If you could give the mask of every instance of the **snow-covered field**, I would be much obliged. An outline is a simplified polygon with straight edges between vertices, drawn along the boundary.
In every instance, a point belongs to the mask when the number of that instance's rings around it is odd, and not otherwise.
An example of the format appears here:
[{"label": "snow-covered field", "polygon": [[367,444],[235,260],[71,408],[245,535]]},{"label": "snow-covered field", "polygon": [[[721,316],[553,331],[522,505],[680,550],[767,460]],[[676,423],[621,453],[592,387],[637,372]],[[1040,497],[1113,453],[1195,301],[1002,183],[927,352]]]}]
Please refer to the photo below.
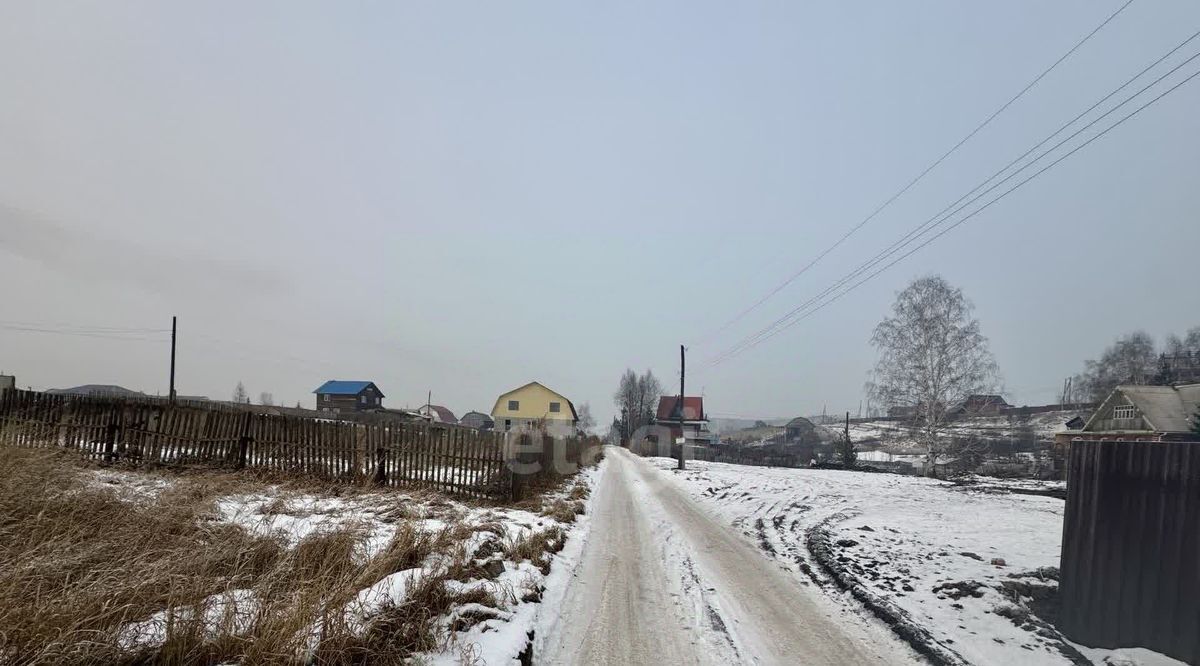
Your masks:
[{"label": "snow-covered field", "polygon": [[[254,492],[217,497],[212,520],[237,525],[257,536],[279,538],[292,547],[315,535],[349,529],[361,535],[356,556],[366,561],[382,554],[402,530],[414,530],[432,537],[451,529],[466,536],[459,544],[461,552],[433,552],[416,566],[390,573],[360,590],[339,612],[347,624],[367,628],[380,609],[403,606],[407,593],[424,579],[441,576],[457,557],[471,560],[489,576],[443,582],[453,592],[487,591],[498,602],[494,607],[471,603],[456,607],[439,621],[447,637],[439,650],[419,655],[422,664],[514,664],[527,647],[530,633],[542,609],[548,576],[565,585],[556,569],[573,569],[572,552],[578,553],[579,535],[587,530],[586,512],[566,524],[534,507],[520,508],[462,503],[437,493],[409,493],[395,490],[347,493],[343,496],[264,485]],[[166,640],[169,622],[200,617],[210,633],[248,631],[262,602],[251,589],[230,589],[188,608],[174,608],[126,625],[121,633],[121,644],[131,649],[156,647]],[[151,501],[174,486],[170,478],[127,471],[89,470],[91,486],[108,489],[130,502]],[[516,562],[509,549],[532,535],[547,534],[563,529],[560,552],[552,557],[550,568],[526,559]],[[558,491],[545,495],[542,508],[583,494],[576,486],[590,487],[599,469],[591,466]],[[312,626],[310,644],[320,638],[321,626]]]},{"label": "snow-covered field", "polygon": [[653,458],[660,473],[745,534],[768,556],[849,606],[868,607],[932,657],[944,663],[1054,665],[1076,663],[1169,664],[1178,663],[1145,650],[1112,651],[1081,649],[1068,643],[1038,613],[1051,618],[1056,594],[1064,504],[1060,499],[1009,492],[1001,486],[960,485],[921,478],[854,472],[753,467],[691,461],[687,471],[677,472],[671,459]]},{"label": "snow-covered field", "polygon": [[[1059,411],[1031,415],[1025,419],[1007,416],[966,418],[951,425],[946,432],[948,436],[973,436],[985,439],[1005,440],[1019,437],[1023,434],[1032,434],[1038,441],[1045,442],[1052,440],[1055,434],[1067,430],[1065,423],[1076,416],[1086,416],[1087,412],[1069,411]],[[920,453],[921,448],[906,426],[893,420],[850,424],[851,440],[857,443],[878,442],[891,454]],[[842,430],[834,428],[839,435]]]}]

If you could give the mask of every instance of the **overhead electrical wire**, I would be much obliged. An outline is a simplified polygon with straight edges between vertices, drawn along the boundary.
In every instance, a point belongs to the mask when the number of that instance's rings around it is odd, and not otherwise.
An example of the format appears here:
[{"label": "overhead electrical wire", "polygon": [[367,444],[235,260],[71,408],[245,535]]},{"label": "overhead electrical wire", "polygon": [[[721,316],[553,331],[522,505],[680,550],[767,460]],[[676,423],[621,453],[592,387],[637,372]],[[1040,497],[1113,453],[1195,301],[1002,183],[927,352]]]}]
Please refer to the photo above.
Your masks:
[{"label": "overhead electrical wire", "polygon": [[929,221],[920,226],[915,236],[911,232],[875,257],[862,265],[824,291],[771,324],[710,361],[709,367],[717,365],[759,344],[811,316],[886,270],[972,218],[1077,152],[1200,75],[1198,70],[1151,99],[991,200],[927,239],[909,251],[830,298],[809,309],[815,303],[935,228],[1003,183],[1031,167],[1048,154],[1161,81],[1200,56],[1196,53],[1101,116],[1043,153],[1033,160],[955,210],[931,227],[925,228]]},{"label": "overhead electrical wire", "polygon": [[[1026,169],[1034,165],[1038,160],[1081,132],[1081,130],[1067,139],[1053,147],[1028,164],[995,185],[956,209],[948,216],[937,223],[915,235],[911,232],[875,257],[857,268],[821,293],[811,299],[756,334],[744,340],[736,346],[711,361],[709,365],[716,365],[727,359],[755,346],[764,340],[791,326],[797,322],[788,322],[810,306],[838,288],[874,266],[879,264],[885,259],[946,221],[955,214],[984,196],[989,192]],[[881,270],[871,274],[867,279],[872,277],[935,240],[991,205],[1011,192],[1046,170],[1106,133],[1170,92],[1194,78],[1197,74],[1193,74],[1163,94],[1157,97],[1075,148],[1036,173],[977,210],[940,232],[911,251],[906,253],[898,259],[888,264]],[[1179,67],[1155,81],[1156,84]],[[1186,61],[1190,62],[1200,55],[1196,54]],[[845,291],[849,291],[866,280],[864,280]],[[1127,100],[1113,109],[1119,108],[1130,100]],[[822,309],[828,302],[820,305],[816,309]],[[811,313],[804,313],[804,319]],[[841,294],[830,301],[840,298]],[[1130,97],[1136,97],[1140,92]],[[1097,122],[1093,121],[1088,127]]]},{"label": "overhead electrical wire", "polygon": [[160,336],[155,338],[149,334],[156,333],[169,333],[169,330],[142,329],[94,328],[88,328],[52,327],[0,322],[0,330],[19,332],[37,333],[80,337],[132,341],[168,342],[169,338]]},{"label": "overhead electrical wire", "polygon": [[842,244],[922,180],[928,174],[987,126],[997,117],[1023,96],[1046,76],[1125,10],[1134,0],[1128,0],[1044,70],[1012,97],[894,194],[877,207],[866,217],[805,265],[748,307],[741,311],[706,337],[706,340],[726,330],[762,305],[796,280]]},{"label": "overhead electrical wire", "polygon": [[1036,162],[1143,93],[1196,58],[1199,54],[1195,54],[1084,126],[1019,169],[952,211],[939,222],[938,218],[1002,173],[1059,134],[1114,95],[1122,90],[1200,35],[1198,30],[1166,54],[1155,61],[1051,134],[984,180],[971,190],[933,216],[818,295],[785,315],[757,333],[744,339],[732,348],[711,360],[715,364],[720,362],[724,356],[738,353],[742,346],[751,344],[755,338],[765,335],[772,329],[782,324],[804,308],[855,277],[910,243],[922,234],[943,223],[963,208],[973,203],[1026,169],[1032,167]]}]

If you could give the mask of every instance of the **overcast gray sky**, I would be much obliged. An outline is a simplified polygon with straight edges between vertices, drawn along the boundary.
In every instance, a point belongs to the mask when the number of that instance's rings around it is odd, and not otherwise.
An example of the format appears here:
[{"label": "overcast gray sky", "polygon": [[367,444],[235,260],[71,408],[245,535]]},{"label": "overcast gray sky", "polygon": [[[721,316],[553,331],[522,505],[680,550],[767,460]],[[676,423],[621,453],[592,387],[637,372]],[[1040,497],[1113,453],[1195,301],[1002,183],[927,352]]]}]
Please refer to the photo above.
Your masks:
[{"label": "overcast gray sky", "polygon": [[[457,412],[489,409],[498,393],[536,378],[610,419],[612,392],[624,367],[651,368],[668,386],[677,382],[678,343],[692,344],[689,386],[704,391],[710,412],[765,417],[857,408],[874,356],[867,339],[896,292],[915,276],[939,272],[973,299],[1015,402],[1051,402],[1064,379],[1119,334],[1140,327],[1158,338],[1200,323],[1200,80],[1189,84],[967,223],[799,325],[711,370],[703,362],[808,299],[1200,28],[1200,3],[1139,0],[904,197],[765,305],[715,337],[712,332],[835,241],[1120,6],[1121,2],[527,3],[63,2],[0,2],[0,322],[0,369],[37,388],[102,382],[166,392],[169,316],[180,315],[180,393],[227,398],[238,381],[294,404],[327,378],[376,380],[392,406],[424,404],[426,391]],[[148,329],[132,336],[88,328],[88,336],[15,329],[109,326]]]}]

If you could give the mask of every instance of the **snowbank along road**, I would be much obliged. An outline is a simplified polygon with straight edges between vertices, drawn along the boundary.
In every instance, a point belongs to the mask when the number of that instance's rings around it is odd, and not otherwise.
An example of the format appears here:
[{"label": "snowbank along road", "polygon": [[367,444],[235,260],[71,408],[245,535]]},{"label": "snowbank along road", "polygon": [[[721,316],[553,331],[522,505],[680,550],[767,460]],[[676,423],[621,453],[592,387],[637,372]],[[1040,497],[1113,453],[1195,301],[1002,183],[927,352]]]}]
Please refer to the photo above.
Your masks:
[{"label": "snowbank along road", "polygon": [[711,515],[679,489],[666,482],[651,465],[621,449],[607,448],[606,468],[594,491],[592,525],[560,610],[542,622],[534,645],[534,661],[541,664],[917,664],[917,657],[882,625],[838,607],[756,549],[744,536]]}]

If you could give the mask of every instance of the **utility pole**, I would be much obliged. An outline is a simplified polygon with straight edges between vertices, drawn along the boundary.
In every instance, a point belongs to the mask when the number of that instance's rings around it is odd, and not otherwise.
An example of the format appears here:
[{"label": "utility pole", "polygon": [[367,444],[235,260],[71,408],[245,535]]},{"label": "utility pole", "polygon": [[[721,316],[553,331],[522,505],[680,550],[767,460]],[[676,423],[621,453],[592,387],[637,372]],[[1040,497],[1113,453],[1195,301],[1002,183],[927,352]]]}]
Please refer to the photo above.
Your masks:
[{"label": "utility pole", "polygon": [[686,436],[684,433],[684,423],[685,415],[684,411],[685,399],[685,347],[681,343],[680,348],[680,359],[681,363],[680,376],[680,382],[679,415],[680,433],[681,437],[678,461],[678,469],[683,471],[686,467],[685,462],[685,456]]},{"label": "utility pole", "polygon": [[177,317],[173,315],[172,322],[170,365],[169,396],[169,404],[175,404],[176,400],[176,389],[175,385],[176,369],[176,345],[177,323]]},{"label": "utility pole", "polygon": [[431,395],[432,395],[431,390],[429,390],[427,396],[426,415],[431,423],[433,422],[432,412]]}]

